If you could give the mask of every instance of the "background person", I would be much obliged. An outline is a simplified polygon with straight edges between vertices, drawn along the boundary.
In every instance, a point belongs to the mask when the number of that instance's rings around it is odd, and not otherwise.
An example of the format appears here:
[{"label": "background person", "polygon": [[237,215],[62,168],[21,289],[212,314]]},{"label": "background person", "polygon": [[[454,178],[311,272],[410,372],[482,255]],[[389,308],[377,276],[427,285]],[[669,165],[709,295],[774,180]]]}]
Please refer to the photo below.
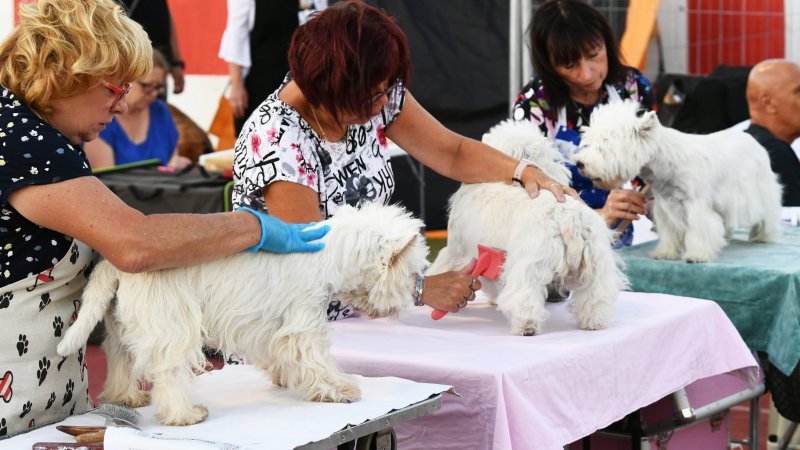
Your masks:
[{"label": "background person", "polygon": [[[316,221],[333,216],[341,205],[357,206],[366,202],[388,202],[395,185],[388,150],[387,138],[391,139],[412,156],[438,173],[465,183],[520,181],[532,196],[537,195],[540,187],[551,190],[562,201],[564,192],[574,194],[573,190],[555,183],[538,169],[511,158],[479,142],[464,137],[445,128],[420,106],[405,86],[411,74],[407,39],[395,22],[380,10],[358,1],[338,2],[314,16],[294,33],[288,57],[291,71],[281,86],[263,102],[245,124],[235,146],[233,204],[267,209],[270,214],[289,222]],[[452,272],[420,279],[422,292],[417,301],[437,309],[453,312],[464,306],[481,284],[472,280],[466,269],[457,273]],[[331,319],[348,315],[350,310],[339,310],[334,303],[328,313]]]},{"label": "background person", "polygon": [[230,89],[228,98],[235,117],[236,133],[240,132],[244,123],[256,108],[283,79],[288,70],[287,52],[292,35],[298,24],[298,3],[293,1],[270,2],[258,2],[254,0],[227,0],[228,17],[219,52],[219,57],[229,63]]},{"label": "background person", "polygon": [[790,145],[800,137],[800,66],[790,60],[772,59],[761,62],[753,67],[748,78],[746,93],[751,123],[746,132],[753,136],[768,152],[772,170],[778,175],[783,188],[783,206],[800,206],[800,161]]},{"label": "background person", "polygon": [[165,57],[157,50],[153,50],[153,67],[149,74],[132,84],[130,91],[126,96],[127,110],[115,116],[109,124],[99,133],[99,139],[84,143],[84,150],[93,169],[140,161],[155,158],[160,160],[162,164],[179,170],[191,164],[192,160],[178,154],[179,133],[166,103],[157,97],[166,90],[166,75],[170,69]]},{"label": "background person", "polygon": [[303,225],[288,225],[254,210],[214,214],[167,214],[146,216],[126,205],[93,176],[80,144],[94,139],[116,114],[127,112],[126,94],[129,81],[141,79],[152,70],[152,50],[146,33],[111,0],[43,0],[19,4],[20,23],[0,45],[0,246],[0,342],[0,376],[4,393],[0,408],[0,440],[87,410],[91,405],[87,389],[88,377],[84,351],[63,359],[55,351],[62,335],[77,317],[82,289],[92,268],[93,248],[119,269],[131,272],[148,271],[204,262],[250,249],[282,252],[318,250],[323,244],[310,242],[323,236],[327,229],[302,231]]},{"label": "background person", "polygon": [[[579,147],[581,128],[588,125],[591,114],[597,105],[628,99],[636,100],[646,109],[654,109],[655,99],[651,84],[637,69],[623,65],[617,41],[607,21],[597,9],[582,0],[548,0],[538,7],[531,20],[529,45],[536,76],[523,87],[515,102],[512,117],[517,120],[529,120],[539,125],[542,132],[555,143],[568,160]],[[645,195],[633,190],[619,189],[605,190],[580,174],[574,165],[568,164],[572,174],[572,185],[587,204],[598,211],[610,227],[616,227],[620,222],[637,220],[645,211]],[[626,228],[619,241],[619,245],[631,245],[633,237],[633,225]]]},{"label": "background person", "polygon": [[[185,63],[182,59],[175,26],[166,0],[120,0],[121,4],[125,7],[129,17],[139,23],[147,33],[152,43],[153,47],[160,51],[167,59],[170,68],[169,72],[173,78],[173,92],[177,94],[183,92],[185,85]],[[166,100],[166,90],[160,96],[161,100]]]}]

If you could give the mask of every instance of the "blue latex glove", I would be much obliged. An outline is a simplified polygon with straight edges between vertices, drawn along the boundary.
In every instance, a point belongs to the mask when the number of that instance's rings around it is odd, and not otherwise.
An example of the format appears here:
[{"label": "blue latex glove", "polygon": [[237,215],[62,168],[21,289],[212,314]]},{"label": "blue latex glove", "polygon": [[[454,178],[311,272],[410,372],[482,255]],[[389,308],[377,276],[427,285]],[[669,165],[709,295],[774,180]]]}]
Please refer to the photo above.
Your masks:
[{"label": "blue latex glove", "polygon": [[307,252],[315,252],[325,247],[323,242],[314,242],[325,236],[330,229],[327,224],[313,229],[306,229],[313,226],[317,223],[303,224],[288,224],[262,211],[257,211],[247,207],[240,207],[236,211],[246,211],[254,215],[259,220],[262,232],[260,242],[256,245],[245,250],[253,252],[261,250],[276,253]]}]

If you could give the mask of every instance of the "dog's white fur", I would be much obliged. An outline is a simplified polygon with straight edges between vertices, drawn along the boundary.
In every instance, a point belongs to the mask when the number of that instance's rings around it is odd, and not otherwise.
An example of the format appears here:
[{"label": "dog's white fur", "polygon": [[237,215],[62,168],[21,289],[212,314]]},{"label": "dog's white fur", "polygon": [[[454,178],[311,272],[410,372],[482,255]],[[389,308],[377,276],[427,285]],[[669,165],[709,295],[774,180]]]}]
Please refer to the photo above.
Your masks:
[{"label": "dog's white fur", "polygon": [[[504,250],[506,254],[500,277],[496,282],[483,279],[483,290],[510,321],[512,334],[533,335],[540,333],[548,314],[545,305],[548,284],[554,283],[572,291],[571,308],[581,328],[590,330],[606,328],[612,319],[615,301],[619,291],[627,287],[627,281],[620,269],[621,261],[612,249],[613,234],[598,214],[581,202],[569,197],[560,204],[549,191],[542,191],[536,199],[531,199],[523,188],[501,183],[463,184],[450,200],[447,246],[442,249],[427,273],[432,275],[461,268],[477,255],[477,245],[482,244]],[[505,121],[491,129],[483,138],[483,142],[515,158],[529,159],[560,184],[568,185],[571,177],[562,156],[531,122]]]},{"label": "dog's white fur", "polygon": [[589,127],[584,128],[580,148],[573,158],[583,174],[594,180],[615,186],[638,175],[649,185],[655,199],[653,213],[659,239],[652,256],[659,259],[682,259],[688,262],[708,262],[716,258],[735,228],[749,228],[751,242],[776,242],[780,236],[781,188],[776,175],[772,172],[767,152],[753,137],[740,131],[726,130],[707,135],[687,134],[661,125],[655,113],[650,111],[638,118],[639,104],[628,100],[599,106],[592,114]]},{"label": "dog's white fur", "polygon": [[[121,272],[105,261],[96,266],[85,290],[80,315],[57,348],[64,357],[81,347],[97,322],[105,315],[107,335],[104,345],[110,368],[102,396],[107,401],[139,406],[149,403],[148,395],[137,386],[140,378],[152,381],[152,397],[162,424],[187,425],[204,420],[208,409],[191,403],[189,385],[195,371],[202,371],[206,363],[202,350],[202,344],[247,357],[272,375],[273,383],[298,390],[308,401],[347,402],[358,400],[361,392],[354,378],[342,372],[330,353],[325,310],[329,299],[334,296],[372,317],[392,316],[411,305],[416,273],[425,269],[428,247],[420,233],[423,223],[396,206],[367,205],[358,210],[344,206],[327,222],[332,228],[324,239],[324,251],[300,254],[242,253],[194,266],[134,274]],[[116,294],[115,308],[109,308]]]}]

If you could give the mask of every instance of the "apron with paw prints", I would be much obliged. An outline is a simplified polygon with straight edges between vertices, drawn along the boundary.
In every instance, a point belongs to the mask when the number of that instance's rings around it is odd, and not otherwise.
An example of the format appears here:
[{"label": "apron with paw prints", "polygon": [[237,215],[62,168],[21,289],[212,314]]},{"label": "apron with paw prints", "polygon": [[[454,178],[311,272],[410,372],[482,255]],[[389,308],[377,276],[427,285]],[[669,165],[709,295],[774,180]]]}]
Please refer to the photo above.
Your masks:
[{"label": "apron with paw prints", "polygon": [[65,358],[57,354],[56,347],[67,329],[77,317],[82,292],[93,263],[94,250],[74,239],[70,250],[56,265],[40,273],[0,288],[0,389],[0,440],[59,421],[70,415],[84,412],[93,406],[88,391],[88,375],[85,358],[85,348]]}]

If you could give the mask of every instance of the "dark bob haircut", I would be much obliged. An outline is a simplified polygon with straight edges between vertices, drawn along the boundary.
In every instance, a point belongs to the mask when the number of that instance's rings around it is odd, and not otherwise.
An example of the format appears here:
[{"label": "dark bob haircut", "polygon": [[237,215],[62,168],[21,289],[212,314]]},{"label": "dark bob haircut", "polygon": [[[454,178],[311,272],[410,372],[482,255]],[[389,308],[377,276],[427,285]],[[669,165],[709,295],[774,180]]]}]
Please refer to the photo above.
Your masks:
[{"label": "dark bob haircut", "polygon": [[288,60],[293,79],[313,107],[324,106],[338,121],[340,112],[356,113],[360,117],[370,117],[372,108],[371,100],[380,84],[388,80],[390,85],[397,80],[407,84],[410,79],[410,54],[407,38],[397,24],[382,11],[357,0],[350,0],[337,3],[316,14],[305,24],[297,29],[293,35],[288,55]]},{"label": "dark bob haircut", "polygon": [[605,81],[606,85],[623,81],[627,72],[621,60],[618,43],[612,30],[604,16],[595,8],[582,0],[546,0],[535,12],[532,18],[529,31],[531,56],[537,75],[541,78],[551,106],[550,112],[554,114],[569,101],[569,87],[556,72],[554,66],[575,63],[585,54],[596,48],[601,44],[605,44],[608,62],[608,71]]}]

